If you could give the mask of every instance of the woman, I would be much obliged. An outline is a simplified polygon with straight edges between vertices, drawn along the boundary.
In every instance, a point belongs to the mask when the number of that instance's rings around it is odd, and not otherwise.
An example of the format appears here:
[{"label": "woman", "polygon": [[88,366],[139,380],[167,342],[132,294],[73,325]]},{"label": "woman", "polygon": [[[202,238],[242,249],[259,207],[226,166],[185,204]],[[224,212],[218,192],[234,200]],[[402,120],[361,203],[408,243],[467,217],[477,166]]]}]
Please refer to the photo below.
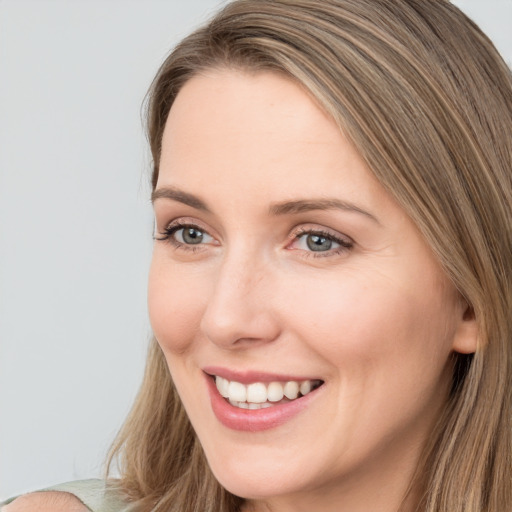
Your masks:
[{"label": "woman", "polygon": [[[472,511],[503,512],[511,507],[510,367],[511,363],[512,239],[512,82],[509,70],[480,29],[445,0],[243,0],[229,4],[211,23],[185,39],[166,60],[153,84],[149,99],[149,134],[154,161],[155,244],[149,286],[149,309],[154,335],[141,392],[113,448],[109,460],[119,459],[122,479],[109,485],[106,502],[91,510],[218,511]],[[52,510],[83,506],[68,494],[50,493],[27,496],[6,507],[9,512],[31,507],[41,511],[43,500],[56,499]],[[75,486],[61,488],[89,500]]]}]

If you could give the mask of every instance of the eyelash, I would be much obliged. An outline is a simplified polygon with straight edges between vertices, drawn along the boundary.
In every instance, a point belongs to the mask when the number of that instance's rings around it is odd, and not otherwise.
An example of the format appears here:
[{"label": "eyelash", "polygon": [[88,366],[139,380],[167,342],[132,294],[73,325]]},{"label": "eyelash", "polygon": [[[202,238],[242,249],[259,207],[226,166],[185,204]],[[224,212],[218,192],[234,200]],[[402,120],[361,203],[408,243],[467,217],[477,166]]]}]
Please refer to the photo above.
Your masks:
[{"label": "eyelash", "polygon": [[[301,228],[290,237],[291,242],[299,241],[304,235],[315,235],[326,239],[339,245],[339,247],[325,251],[309,251],[303,250],[304,257],[308,257],[318,258],[338,255],[346,252],[352,249],[354,245],[353,241],[348,238],[342,238],[324,230]],[[187,251],[196,252],[203,249],[201,243],[196,245],[179,242],[174,236],[179,230],[190,228],[201,232],[210,236],[207,231],[196,225],[191,223],[186,223],[176,222],[166,227],[159,237],[155,236],[154,239],[157,241],[169,242],[175,248]]]},{"label": "eyelash", "polygon": [[347,237],[343,238],[326,231],[319,229],[300,228],[292,237],[292,241],[299,241],[304,235],[315,235],[324,238],[329,241],[334,242],[339,245],[339,247],[325,251],[304,251],[304,257],[308,257],[319,258],[340,255],[352,249],[354,245],[353,241]]},{"label": "eyelash", "polygon": [[181,229],[189,228],[194,229],[203,233],[207,233],[205,230],[194,224],[188,223],[175,222],[164,229],[162,233],[160,233],[160,237],[153,237],[157,241],[161,241],[169,243],[176,248],[185,250],[195,252],[202,249],[201,244],[197,244],[197,246],[192,244],[187,244],[179,242],[174,236],[175,233]]}]

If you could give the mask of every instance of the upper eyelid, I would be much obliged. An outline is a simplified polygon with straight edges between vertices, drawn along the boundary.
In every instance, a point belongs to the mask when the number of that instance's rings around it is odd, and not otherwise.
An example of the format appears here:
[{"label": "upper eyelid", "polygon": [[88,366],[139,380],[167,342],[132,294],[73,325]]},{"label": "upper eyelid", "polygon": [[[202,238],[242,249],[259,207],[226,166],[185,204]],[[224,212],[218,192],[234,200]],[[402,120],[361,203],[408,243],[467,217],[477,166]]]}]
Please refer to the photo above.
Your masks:
[{"label": "upper eyelid", "polygon": [[[197,228],[202,231],[203,231],[211,236],[214,236],[209,228],[205,227],[201,222],[195,219],[186,217],[180,217],[164,223],[162,229],[166,231],[175,227],[192,227]],[[156,228],[158,225],[158,219],[156,219],[155,226]]]},{"label": "upper eyelid", "polygon": [[323,228],[299,228],[297,232],[293,233],[293,236],[300,236],[304,234],[321,234],[326,236],[330,236],[334,238],[338,238],[345,237],[347,236],[340,233],[334,233],[330,230]]},{"label": "upper eyelid", "polygon": [[197,230],[215,240],[216,238],[207,230],[196,224],[188,223],[182,223],[179,222],[175,223],[170,223],[164,228],[164,232],[170,236],[173,235],[179,231],[188,228],[192,228]]},{"label": "upper eyelid", "polygon": [[354,244],[353,238],[347,235],[336,230],[333,230],[324,226],[320,227],[321,226],[316,227],[312,226],[308,227],[302,226],[297,226],[290,234],[290,238],[293,239],[305,234],[318,234],[335,239],[347,240]]}]

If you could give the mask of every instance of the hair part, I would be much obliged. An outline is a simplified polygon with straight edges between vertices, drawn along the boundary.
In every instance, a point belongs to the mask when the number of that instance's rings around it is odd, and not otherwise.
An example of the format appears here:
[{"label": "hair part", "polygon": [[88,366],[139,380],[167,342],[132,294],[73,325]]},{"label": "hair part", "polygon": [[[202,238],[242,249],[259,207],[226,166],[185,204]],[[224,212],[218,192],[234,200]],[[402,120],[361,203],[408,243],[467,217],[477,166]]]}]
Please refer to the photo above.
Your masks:
[{"label": "hair part", "polygon": [[[424,491],[420,509],[426,512],[504,512],[512,502],[510,474],[512,458],[511,420],[512,334],[512,82],[510,71],[488,39],[473,22],[446,0],[239,0],[229,4],[206,25],[183,40],[163,63],[149,91],[148,132],[154,165],[152,183],[157,185],[163,128],[175,98],[187,80],[208,69],[228,68],[251,72],[270,71],[284,74],[305,88],[350,139],[377,178],[412,218],[479,323],[479,347],[474,355],[454,355],[454,384],[450,399],[426,450],[417,475]],[[144,381],[133,409],[113,447],[109,461],[118,455],[122,472],[121,486],[140,502],[140,510],[235,512],[243,501],[222,489],[212,476],[200,446],[182,406],[157,343],[152,340]]]}]

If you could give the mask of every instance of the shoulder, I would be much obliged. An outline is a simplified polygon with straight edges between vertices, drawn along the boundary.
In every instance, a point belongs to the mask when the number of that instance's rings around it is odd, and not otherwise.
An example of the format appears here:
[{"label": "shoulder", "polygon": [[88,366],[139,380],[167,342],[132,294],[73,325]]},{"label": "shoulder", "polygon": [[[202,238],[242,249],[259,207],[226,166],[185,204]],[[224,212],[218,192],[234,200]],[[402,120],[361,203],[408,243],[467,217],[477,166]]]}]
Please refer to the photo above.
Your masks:
[{"label": "shoulder", "polygon": [[21,496],[9,504],[2,507],[1,512],[89,512],[90,509],[83,504],[78,498],[67,492],[49,491],[37,492]]},{"label": "shoulder", "polygon": [[87,479],[63,483],[32,493],[23,495],[14,500],[8,501],[8,506],[0,504],[1,512],[122,512],[131,506],[117,480],[113,479],[106,480],[96,479]]}]

